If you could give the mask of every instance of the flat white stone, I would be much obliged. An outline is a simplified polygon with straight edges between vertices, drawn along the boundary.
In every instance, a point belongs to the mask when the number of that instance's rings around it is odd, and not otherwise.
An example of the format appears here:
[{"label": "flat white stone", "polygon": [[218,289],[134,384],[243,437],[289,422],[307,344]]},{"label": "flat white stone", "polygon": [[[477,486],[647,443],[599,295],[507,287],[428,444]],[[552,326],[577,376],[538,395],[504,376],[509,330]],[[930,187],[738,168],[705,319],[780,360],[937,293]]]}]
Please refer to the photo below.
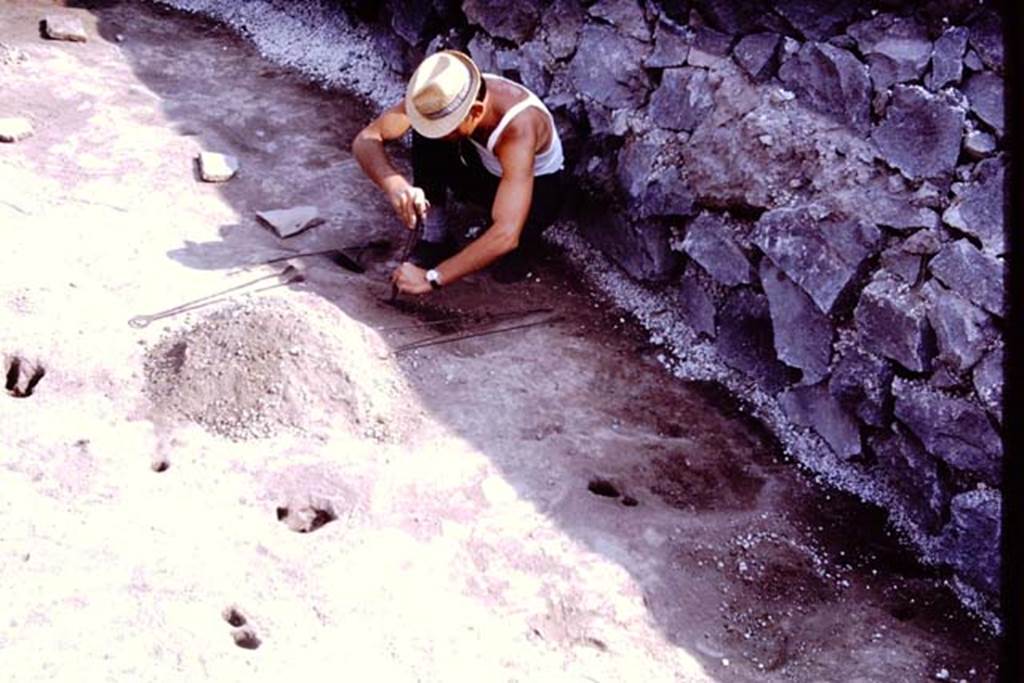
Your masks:
[{"label": "flat white stone", "polygon": [[33,135],[34,131],[32,124],[28,119],[17,117],[11,117],[9,118],[0,118],[0,142],[17,142]]},{"label": "flat white stone", "polygon": [[270,210],[257,212],[256,216],[268,225],[282,238],[288,237],[298,233],[309,227],[319,219],[319,213],[317,207],[304,205],[290,208]]},{"label": "flat white stone", "polygon": [[75,42],[87,42],[87,34],[83,25],[79,19],[75,17],[67,15],[50,15],[45,17],[44,22],[44,31],[46,37],[54,40],[59,40]]},{"label": "flat white stone", "polygon": [[239,163],[238,159],[232,156],[224,154],[211,152],[202,152],[199,156],[200,175],[202,179],[207,182],[223,182],[231,179],[237,172],[239,168]]}]

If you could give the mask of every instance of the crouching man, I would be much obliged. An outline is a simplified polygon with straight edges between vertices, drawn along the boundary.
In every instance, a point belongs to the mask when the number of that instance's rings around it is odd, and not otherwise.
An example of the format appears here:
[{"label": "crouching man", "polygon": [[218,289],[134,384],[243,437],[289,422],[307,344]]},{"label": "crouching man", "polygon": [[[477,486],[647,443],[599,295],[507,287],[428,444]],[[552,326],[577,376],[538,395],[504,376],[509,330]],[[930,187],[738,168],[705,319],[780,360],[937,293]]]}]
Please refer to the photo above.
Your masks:
[{"label": "crouching man", "polygon": [[[419,295],[450,284],[471,273],[495,263],[495,279],[513,281],[525,275],[528,255],[536,248],[541,232],[556,219],[560,207],[563,160],[562,145],[551,114],[535,94],[513,81],[491,74],[482,74],[472,60],[461,52],[446,50],[427,57],[412,75],[404,100],[388,109],[355,137],[352,152],[363,170],[385,193],[408,229],[413,229],[418,215],[424,228],[409,260],[397,267],[391,278],[402,292]],[[490,208],[492,225],[460,251],[456,250],[446,207],[449,189],[456,198]],[[412,183],[395,170],[384,149],[384,143],[402,137],[412,127]]]}]

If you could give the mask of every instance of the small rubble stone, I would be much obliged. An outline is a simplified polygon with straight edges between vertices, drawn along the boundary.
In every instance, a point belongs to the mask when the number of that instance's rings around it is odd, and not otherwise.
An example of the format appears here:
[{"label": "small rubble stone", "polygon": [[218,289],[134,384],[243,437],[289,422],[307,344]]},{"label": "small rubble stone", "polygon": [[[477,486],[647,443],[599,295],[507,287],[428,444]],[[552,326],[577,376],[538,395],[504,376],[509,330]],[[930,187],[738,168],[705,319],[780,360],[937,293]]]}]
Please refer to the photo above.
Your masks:
[{"label": "small rubble stone", "polygon": [[798,53],[784,61],[778,74],[783,84],[814,109],[837,119],[859,133],[868,133],[870,120],[871,87],[867,69],[852,53],[825,43],[810,42],[803,45]]},{"label": "small rubble stone", "polygon": [[969,49],[965,54],[963,62],[964,66],[971,71],[978,72],[984,69],[984,65],[975,50]]},{"label": "small rubble stone", "polygon": [[808,295],[767,259],[762,259],[760,266],[760,278],[763,289],[768,298],[773,328],[774,343],[778,359],[802,372],[802,384],[816,384],[828,375],[834,332],[828,317],[819,311]]},{"label": "small rubble stone", "polygon": [[944,222],[951,227],[975,237],[981,241],[984,251],[997,256],[1006,253],[1005,215],[1006,207],[1006,197],[1004,184],[1005,166],[1001,159],[994,158],[978,162],[974,179],[956,192],[956,197],[942,217]]},{"label": "small rubble stone", "polygon": [[934,92],[951,83],[958,83],[962,77],[963,67],[963,59],[967,45],[968,29],[961,27],[950,27],[935,41],[932,57],[932,68],[925,82],[927,87]]},{"label": "small rubble stone", "polygon": [[964,115],[962,110],[929,93],[919,86],[897,86],[893,92],[893,99],[881,124],[874,129],[871,137],[877,145],[882,158],[909,179],[914,180],[950,175],[954,169],[960,152],[964,121]]},{"label": "small rubble stone", "polygon": [[867,57],[872,81],[878,91],[895,84],[919,79],[928,65],[932,54],[932,44],[927,35],[925,28],[910,18],[899,17],[889,14],[879,14],[872,18],[852,25],[846,32],[856,40],[859,51]]},{"label": "small rubble stone", "polygon": [[777,67],[779,46],[782,38],[776,33],[757,33],[746,36],[740,40],[733,50],[733,58],[754,81],[762,82],[771,77]]},{"label": "small rubble stone", "polygon": [[941,231],[934,229],[928,229],[924,230],[919,230],[902,242],[901,247],[906,253],[926,256],[937,254],[943,246],[943,237]]},{"label": "small rubble stone", "polygon": [[753,279],[752,269],[746,256],[729,235],[730,226],[724,219],[708,212],[704,212],[689,224],[682,247],[685,252],[698,263],[714,278],[723,285],[730,286],[750,283]]},{"label": "small rubble stone", "polygon": [[233,178],[239,169],[239,163],[236,157],[224,154],[211,152],[201,152],[198,158],[201,178],[207,182],[224,182]]},{"label": "small rubble stone", "polygon": [[928,319],[936,335],[939,353],[936,360],[958,375],[964,373],[975,365],[997,336],[988,315],[954,292],[944,289],[934,281],[930,281],[921,289],[928,303]]},{"label": "small rubble stone", "polygon": [[569,66],[569,73],[576,89],[612,109],[639,107],[645,101],[649,80],[641,65],[649,52],[649,46],[621,34],[609,26],[589,24],[583,28],[579,46]]},{"label": "small rubble stone", "polygon": [[1001,425],[1003,421],[1003,412],[1004,364],[1005,354],[1002,344],[998,344],[974,368],[972,379],[976,394],[990,415],[996,418]]},{"label": "small rubble stone", "polygon": [[715,309],[714,304],[705,284],[699,268],[695,264],[689,263],[681,279],[678,298],[679,310],[683,318],[695,332],[714,339],[715,333]]},{"label": "small rubble stone", "polygon": [[68,15],[47,15],[44,20],[44,34],[48,39],[73,42],[87,42],[88,36],[82,22],[76,17]]},{"label": "small rubble stone", "polygon": [[895,275],[908,284],[913,285],[919,280],[923,264],[921,256],[908,253],[898,245],[888,249],[881,254],[880,265],[886,271]]},{"label": "small rubble stone", "polygon": [[753,235],[753,242],[782,270],[807,293],[823,313],[830,314],[837,301],[861,272],[866,260],[876,252],[881,235],[876,227],[855,220],[820,215],[814,206],[776,209],[761,215]]},{"label": "small rubble stone", "polygon": [[868,445],[876,457],[879,466],[877,471],[909,504],[909,512],[918,524],[931,534],[937,533],[941,528],[943,514],[949,499],[949,494],[939,475],[937,463],[913,437],[898,430],[880,433],[869,438]]},{"label": "small rubble stone", "polygon": [[893,383],[893,392],[895,399],[895,416],[919,438],[929,452],[934,453],[955,469],[981,477],[987,484],[998,485],[1002,450],[1000,438],[985,411],[965,400],[930,388],[923,384],[896,378]]},{"label": "small rubble stone", "polygon": [[480,26],[491,35],[519,44],[528,40],[532,35],[540,19],[538,7],[534,3],[514,0],[466,0],[462,4],[462,10],[469,22]]},{"label": "small rubble stone", "polygon": [[716,350],[724,363],[742,372],[762,386],[768,392],[778,392],[793,379],[793,372],[777,359],[774,346],[769,305],[766,297],[747,288],[737,288],[728,295],[718,312]]},{"label": "small rubble stone", "polygon": [[836,455],[843,459],[849,459],[860,454],[862,450],[859,428],[855,420],[834,398],[829,392],[825,384],[821,383],[813,386],[802,386],[791,389],[780,396],[780,404],[787,415],[795,424],[813,429],[823,438]]},{"label": "small rubble stone", "polygon": [[928,324],[926,305],[920,296],[907,285],[881,270],[862,292],[854,313],[855,324],[865,349],[893,360],[912,372],[924,373],[930,370],[934,349],[931,331]]},{"label": "small rubble stone", "polygon": [[995,130],[998,135],[1002,136],[1005,126],[1004,97],[1004,86],[1002,78],[990,72],[982,72],[971,75],[964,86],[964,93],[969,101],[971,110],[976,116]]},{"label": "small rubble stone", "polygon": [[651,116],[661,127],[673,130],[691,132],[699,123],[705,119],[714,105],[711,87],[708,82],[708,74],[706,70],[692,67],[682,67],[664,70],[661,84],[652,95],[649,110]]},{"label": "small rubble stone", "polygon": [[6,118],[0,118],[0,142],[11,143],[18,142],[34,135],[34,129],[31,122],[28,119],[20,117],[10,117]]},{"label": "small rubble stone", "polygon": [[692,31],[668,21],[663,20],[658,23],[655,32],[655,49],[644,63],[647,68],[657,68],[676,67],[685,65],[693,37]]},{"label": "small rubble stone", "polygon": [[257,212],[257,216],[274,230],[279,237],[286,238],[294,235],[313,225],[319,218],[318,208],[314,206],[298,206],[292,208],[272,210]]},{"label": "small rubble stone", "polygon": [[1005,317],[1005,266],[999,259],[983,253],[966,239],[961,239],[948,245],[929,262],[929,271],[941,282],[967,299],[990,313],[1001,317]]},{"label": "small rubble stone", "polygon": [[648,42],[652,36],[646,21],[640,4],[635,0],[599,0],[587,9],[590,15],[604,20],[626,35],[644,42]]},{"label": "small rubble stone", "polygon": [[1001,504],[1002,500],[999,492],[990,489],[969,491],[953,497],[950,505],[951,519],[945,531],[942,544],[949,563],[963,575],[973,587],[990,595],[998,595],[1000,588],[1002,521]]},{"label": "small rubble stone", "polygon": [[991,135],[982,131],[975,130],[970,132],[965,136],[963,147],[968,156],[977,160],[991,155],[996,150],[996,139]]},{"label": "small rubble stone", "polygon": [[894,372],[890,361],[866,351],[853,339],[846,339],[836,346],[837,360],[833,368],[829,383],[829,390],[839,403],[847,410],[869,425],[880,428],[887,426],[892,418],[891,384],[894,377]]}]

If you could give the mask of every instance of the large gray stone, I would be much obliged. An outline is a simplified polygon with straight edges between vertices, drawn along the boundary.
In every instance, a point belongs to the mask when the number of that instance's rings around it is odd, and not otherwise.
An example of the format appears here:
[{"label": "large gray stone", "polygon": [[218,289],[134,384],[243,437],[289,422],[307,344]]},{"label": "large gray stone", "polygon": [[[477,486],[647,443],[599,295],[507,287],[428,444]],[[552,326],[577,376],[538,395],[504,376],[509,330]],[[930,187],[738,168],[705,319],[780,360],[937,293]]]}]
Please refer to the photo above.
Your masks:
[{"label": "large gray stone", "polygon": [[1007,200],[1004,183],[1005,167],[1001,159],[989,159],[978,163],[973,180],[957,190],[955,199],[943,215],[943,221],[949,226],[975,237],[981,241],[983,250],[992,255],[1003,255],[1007,250],[1004,218],[1007,208]]},{"label": "large gray stone", "polygon": [[955,168],[960,151],[964,120],[963,111],[918,86],[896,86],[893,92],[893,98],[887,110],[885,118],[873,131],[872,138],[878,147],[880,156],[909,179],[914,180],[950,175]]},{"label": "large gray stone", "polygon": [[859,133],[867,133],[869,126],[871,90],[867,67],[849,52],[825,43],[810,42],[803,45],[797,53],[784,61],[779,72],[780,80],[812,108],[835,118]]},{"label": "large gray stone", "polygon": [[658,216],[690,216],[694,214],[696,197],[686,182],[677,166],[671,166],[654,172],[644,193],[642,203],[638,210],[641,217]]},{"label": "large gray stone", "polygon": [[638,107],[645,101],[649,80],[641,65],[650,49],[645,44],[622,35],[612,27],[601,25],[587,25],[583,30],[579,46],[569,68],[571,78],[579,91],[613,109]]},{"label": "large gray stone", "polygon": [[661,84],[652,95],[649,110],[650,115],[661,127],[673,130],[690,132],[708,115],[714,104],[706,70],[694,67],[668,68],[663,73]]},{"label": "large gray stone", "polygon": [[692,45],[687,60],[688,65],[700,67],[710,67],[718,65],[727,58],[733,43],[733,37],[705,26],[698,26],[695,31]]},{"label": "large gray stone", "polygon": [[585,203],[580,220],[581,231],[585,237],[607,255],[632,277],[642,281],[662,281],[668,279],[677,268],[680,256],[670,249],[670,228],[655,220],[631,222],[620,212],[593,201]]},{"label": "large gray stone", "polygon": [[751,266],[746,256],[731,237],[729,224],[720,216],[705,212],[693,220],[687,228],[682,247],[685,252],[698,263],[716,280],[724,285],[731,286],[750,283],[753,279]]},{"label": "large gray stone", "polygon": [[728,295],[718,312],[716,349],[723,362],[748,376],[768,392],[776,393],[794,378],[794,373],[776,358],[769,307],[766,297],[746,288],[737,288]]},{"label": "large gray stone", "polygon": [[971,22],[969,40],[971,46],[986,67],[1001,73],[1004,65],[1004,48],[1003,23],[997,13],[990,10],[981,13]]},{"label": "large gray stone", "polygon": [[591,16],[597,17],[609,23],[622,33],[636,39],[647,42],[651,39],[651,33],[644,16],[643,10],[637,0],[599,0],[587,9]]},{"label": "large gray stone", "polygon": [[839,28],[848,23],[860,5],[854,0],[837,0],[833,2],[809,2],[805,0],[773,0],[772,5],[776,12],[780,15],[805,39],[819,41],[836,34]]},{"label": "large gray stone", "polygon": [[939,474],[936,461],[921,446],[914,438],[898,430],[880,433],[869,438],[868,445],[877,459],[877,472],[900,496],[907,506],[907,510],[913,521],[931,535],[940,531],[944,510],[949,501],[949,493]]},{"label": "large gray stone", "polygon": [[943,536],[943,548],[946,559],[970,585],[993,600],[997,600],[1000,589],[1002,517],[1000,492],[991,490],[974,490],[954,496],[950,505],[951,517]]},{"label": "large gray stone", "polygon": [[886,271],[895,275],[908,284],[912,285],[917,283],[921,273],[923,261],[921,256],[914,254],[908,253],[899,246],[894,246],[884,251],[880,258],[880,267]]},{"label": "large gray stone", "polygon": [[920,79],[931,58],[932,44],[927,35],[925,28],[912,19],[888,14],[879,14],[872,18],[852,25],[846,32],[856,40],[860,52],[867,58],[871,79],[877,91],[881,91],[895,83],[900,83]]},{"label": "large gray stone", "polygon": [[715,310],[713,301],[709,291],[709,285],[706,281],[707,276],[694,263],[688,263],[680,282],[678,297],[679,311],[682,317],[693,330],[710,338],[715,338]]},{"label": "large gray stone", "polygon": [[1001,260],[983,253],[964,238],[948,245],[929,262],[929,270],[941,282],[967,299],[990,313],[1001,317],[1005,316],[1005,268]]},{"label": "large gray stone", "polygon": [[540,13],[536,4],[529,0],[465,0],[462,4],[462,10],[469,22],[480,26],[491,35],[517,43],[523,43],[531,37],[540,20]]},{"label": "large gray stone", "polygon": [[972,379],[976,394],[988,413],[997,419],[1001,425],[1003,421],[1003,407],[1004,368],[1005,354],[1002,344],[998,344],[974,368]]},{"label": "large gray stone", "polygon": [[796,387],[782,394],[779,399],[782,407],[791,421],[798,425],[811,428],[821,436],[837,456],[844,459],[849,459],[860,454],[862,450],[859,428],[855,419],[834,399],[823,382],[817,385]]},{"label": "large gray stone", "polygon": [[982,72],[971,75],[964,86],[964,92],[968,99],[971,110],[980,119],[994,129],[998,135],[1002,135],[1005,127],[1004,94],[1004,84],[1002,78],[990,72]]},{"label": "large gray stone", "polygon": [[568,58],[575,52],[580,33],[586,18],[584,9],[578,0],[554,0],[545,12],[542,26],[543,38],[551,54],[555,59],[562,60]]},{"label": "large gray stone", "polygon": [[685,27],[681,27],[670,21],[662,20],[657,24],[655,31],[655,49],[645,61],[645,66],[649,68],[655,68],[676,67],[685,65],[693,37],[692,31]]},{"label": "large gray stone", "polygon": [[856,339],[850,339],[836,345],[837,358],[829,382],[829,390],[839,403],[848,411],[869,425],[880,428],[888,426],[892,416],[891,384],[894,376],[891,362],[865,350],[856,343]]},{"label": "large gray stone", "polygon": [[935,332],[939,351],[937,361],[956,375],[964,373],[975,365],[994,341],[996,334],[988,315],[959,295],[942,287],[933,280],[925,284],[922,291],[928,303],[928,318],[932,328]]},{"label": "large gray stone", "polygon": [[919,438],[927,450],[941,458],[953,468],[977,476],[990,485],[998,485],[1002,452],[1001,440],[985,412],[972,403],[917,383],[896,378],[893,383],[893,393],[895,397],[895,416]]},{"label": "large gray stone", "polygon": [[920,373],[929,371],[935,350],[933,336],[928,324],[926,304],[921,297],[906,284],[881,270],[863,291],[854,313],[855,324],[863,346],[866,350],[894,360],[908,370]]},{"label": "large gray stone", "polygon": [[746,36],[739,41],[733,50],[733,58],[753,80],[760,82],[766,80],[772,76],[777,68],[779,46],[781,42],[781,36],[774,33],[757,33]]},{"label": "large gray stone", "polygon": [[802,383],[815,384],[827,376],[831,357],[833,329],[828,317],[819,311],[808,295],[767,259],[762,259],[760,266],[760,280],[769,302],[775,348],[779,359],[788,365],[802,371]]},{"label": "large gray stone", "polygon": [[995,151],[997,146],[995,136],[980,130],[972,130],[964,137],[963,146],[964,150],[970,158],[977,160],[990,156]]},{"label": "large gray stone", "polygon": [[927,87],[932,91],[936,91],[951,83],[958,83],[962,77],[963,65],[963,58],[966,48],[968,36],[968,29],[961,27],[950,27],[935,41],[932,57],[932,68],[925,82]]},{"label": "large gray stone", "polygon": [[806,207],[775,209],[762,215],[754,232],[753,241],[770,259],[807,293],[823,313],[829,314],[840,297],[854,282],[864,266],[867,259],[877,251],[880,235],[877,228],[854,220],[819,215],[815,207]]}]

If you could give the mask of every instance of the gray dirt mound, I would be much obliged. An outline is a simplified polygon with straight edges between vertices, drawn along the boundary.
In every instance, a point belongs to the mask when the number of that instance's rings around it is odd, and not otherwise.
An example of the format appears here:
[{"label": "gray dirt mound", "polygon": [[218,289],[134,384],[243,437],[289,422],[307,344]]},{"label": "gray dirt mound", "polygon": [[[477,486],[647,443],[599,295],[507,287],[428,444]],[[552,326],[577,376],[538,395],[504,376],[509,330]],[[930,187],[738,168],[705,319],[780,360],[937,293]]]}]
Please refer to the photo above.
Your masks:
[{"label": "gray dirt mound", "polygon": [[386,404],[390,393],[374,386],[360,386],[345,365],[366,365],[369,349],[350,349],[361,336],[325,331],[312,315],[299,315],[283,303],[264,300],[259,306],[248,304],[217,311],[188,328],[172,332],[148,352],[145,365],[147,393],[159,413],[186,418],[219,435],[238,440],[274,436],[280,429],[340,428],[380,438],[386,430]]}]

